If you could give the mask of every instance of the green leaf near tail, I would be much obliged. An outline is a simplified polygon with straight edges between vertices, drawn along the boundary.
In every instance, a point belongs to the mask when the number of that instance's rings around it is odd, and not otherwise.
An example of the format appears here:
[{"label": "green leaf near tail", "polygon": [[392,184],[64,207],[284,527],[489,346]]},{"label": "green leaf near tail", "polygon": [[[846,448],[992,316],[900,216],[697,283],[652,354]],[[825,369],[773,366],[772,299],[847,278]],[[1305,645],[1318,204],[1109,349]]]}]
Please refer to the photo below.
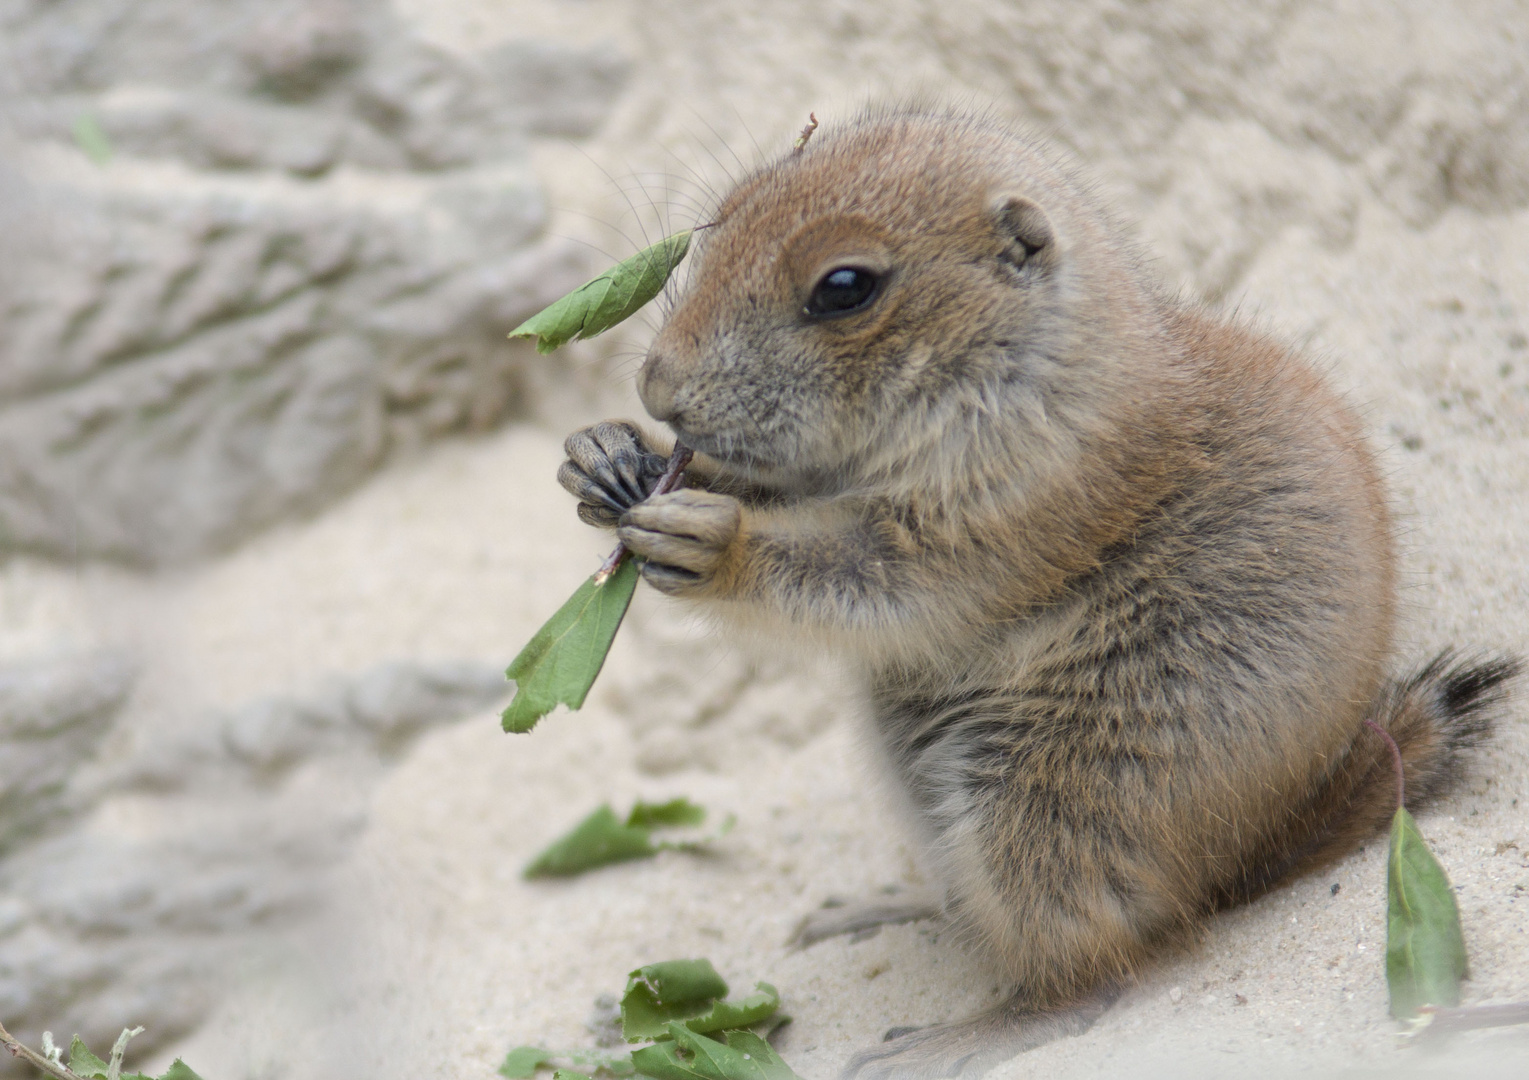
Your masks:
[{"label": "green leaf near tail", "polygon": [[548,353],[570,340],[591,338],[624,321],[656,296],[687,253],[692,231],[686,230],[672,235],[632,256],[558,300],[524,322],[510,333],[509,337],[535,337],[537,352]]},{"label": "green leaf near tail", "polygon": [[579,709],[603,664],[633,595],[639,574],[630,558],[602,585],[592,575],[534,636],[507,669],[507,677],[516,681],[516,695],[502,715],[503,730],[516,733],[529,732],[539,720],[561,703]]},{"label": "green leaf near tail", "polygon": [[1388,915],[1386,968],[1391,1014],[1398,1019],[1412,1019],[1421,1005],[1456,1006],[1460,1000],[1460,983],[1467,975],[1467,958],[1455,897],[1447,875],[1428,848],[1411,815],[1403,808],[1398,809],[1392,823],[1388,867]]}]

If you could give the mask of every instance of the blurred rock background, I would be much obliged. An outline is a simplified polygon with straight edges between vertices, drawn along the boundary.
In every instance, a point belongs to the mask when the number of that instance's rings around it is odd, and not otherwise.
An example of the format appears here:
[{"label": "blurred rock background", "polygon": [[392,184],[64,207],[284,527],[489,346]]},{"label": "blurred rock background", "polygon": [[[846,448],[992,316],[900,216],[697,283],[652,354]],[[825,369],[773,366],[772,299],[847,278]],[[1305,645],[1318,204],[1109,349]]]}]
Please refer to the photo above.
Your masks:
[{"label": "blurred rock background", "polygon": [[[1529,4],[1521,0],[955,0],[390,0],[0,0],[0,1020],[34,1042],[45,1026],[108,1044],[124,1023],[146,1024],[139,1048],[188,1043],[230,1076],[485,1075],[507,1047],[584,1013],[594,992],[559,957],[587,957],[601,989],[659,939],[787,985],[825,987],[858,964],[832,947],[777,961],[775,925],[741,908],[705,912],[716,939],[592,929],[517,884],[513,868],[569,818],[616,794],[702,792],[741,817],[733,858],[697,872],[715,894],[746,895],[766,874],[788,893],[770,918],[912,871],[850,771],[824,779],[848,706],[826,669],[720,645],[644,595],[580,723],[588,745],[504,740],[491,730],[503,665],[606,546],[577,525],[551,477],[563,433],[602,414],[642,415],[628,386],[655,314],[547,358],[503,335],[524,316],[643,242],[701,220],[733,176],[789,145],[809,112],[839,124],[867,101],[923,95],[1014,113],[1087,160],[1170,282],[1310,347],[1365,410],[1391,476],[1407,549],[1407,656],[1446,642],[1524,650],[1529,630]],[[1379,974],[1353,943],[1318,970],[1322,929],[1281,951],[1291,910],[1329,900],[1321,882],[1235,916],[1178,975],[1228,1003],[1243,968],[1267,972],[1276,990],[1240,1010],[1138,999],[1044,1067],[1087,1071],[1144,1021],[1171,1040],[1242,1031],[1250,1048],[1373,1063],[1392,1051]],[[1528,998],[1529,744],[1519,711],[1465,796],[1429,827],[1449,851],[1476,959],[1477,1000]],[[294,990],[274,959],[342,941],[355,979],[322,971],[344,991],[287,1015],[286,1050],[259,1043],[241,1016]],[[797,1012],[793,1046],[818,1075],[889,1024],[842,1001]],[[877,981],[878,1007],[911,1022],[921,1001],[956,1001],[981,979]],[[1362,944],[1371,864],[1329,919]],[[383,1052],[324,1058],[338,1032]],[[610,877],[662,908],[665,884]]]},{"label": "blurred rock background", "polygon": [[567,243],[547,239],[547,198],[528,165],[527,142],[537,136],[587,137],[607,114],[630,66],[612,47],[571,48],[520,38],[468,57],[445,52],[410,33],[384,0],[22,1],[5,4],[0,69],[7,125],[3,185],[7,285],[0,317],[0,538],[10,549],[161,565],[225,548],[274,520],[319,508],[363,479],[393,450],[453,431],[486,429],[526,409],[522,348],[506,348],[503,330],[577,282],[581,264]]},{"label": "blurred rock background", "polygon": [[[530,348],[505,342],[506,330],[581,280],[589,260],[575,243],[548,234],[548,200],[528,161],[533,138],[585,139],[599,127],[627,79],[631,62],[609,41],[574,47],[528,35],[465,55],[432,45],[382,0],[6,1],[0,11],[0,555],[13,571],[30,554],[46,567],[99,561],[159,570],[196,564],[276,522],[319,512],[392,458],[449,433],[484,431],[532,412],[535,380],[559,378],[557,359],[526,375]],[[103,754],[146,660],[144,634],[130,632],[108,646],[22,649],[0,659],[0,1014],[24,1032],[49,1022],[108,1043],[121,1016],[140,1016],[158,1041],[185,1031],[205,1014],[222,939],[315,903],[314,867],[340,854],[365,808],[325,785],[318,807],[288,808],[278,788],[295,765],[325,757],[347,774],[397,755],[417,731],[494,703],[506,690],[500,665],[398,661],[347,678],[332,674],[306,698],[264,696],[189,721],[190,740],[128,756]],[[146,793],[166,828],[132,840],[95,827],[90,813],[120,792]]]}]

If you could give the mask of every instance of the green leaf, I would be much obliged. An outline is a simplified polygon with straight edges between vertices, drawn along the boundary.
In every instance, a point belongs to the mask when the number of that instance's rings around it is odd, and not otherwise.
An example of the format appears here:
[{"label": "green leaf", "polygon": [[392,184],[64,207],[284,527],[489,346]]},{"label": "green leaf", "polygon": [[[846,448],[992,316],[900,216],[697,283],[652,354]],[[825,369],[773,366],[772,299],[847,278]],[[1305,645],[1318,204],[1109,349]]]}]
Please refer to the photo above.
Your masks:
[{"label": "green leaf", "polygon": [[780,1003],[778,991],[768,983],[757,983],[754,992],[735,1002],[721,1000],[728,992],[727,985],[707,959],[696,959],[649,965],[632,972],[621,1005],[623,1036],[630,1041],[668,1038],[668,1024],[681,1021],[689,1031],[698,1032],[749,1027],[766,1019],[776,1012]]},{"label": "green leaf", "polygon": [[560,702],[575,710],[581,707],[603,663],[631,600],[639,575],[634,562],[628,558],[604,584],[596,584],[593,574],[527,644],[507,669],[507,677],[516,681],[516,695],[501,716],[505,732],[526,733]]},{"label": "green leaf", "polygon": [[[509,1080],[530,1080],[542,1066],[554,1065],[556,1075],[589,1076],[580,1070],[588,1069],[592,1072],[603,1072],[619,1077],[632,1076],[635,1071],[629,1054],[597,1050],[551,1051],[532,1046],[521,1046],[509,1052],[496,1072]],[[579,1068],[571,1069],[555,1064],[561,1060]]]},{"label": "green leaf", "polygon": [[728,986],[707,959],[671,961],[648,965],[631,972],[620,1006],[623,1034],[628,1041],[665,1037],[667,1023],[699,1016],[711,1010],[716,1000],[726,996]]},{"label": "green leaf", "polygon": [[703,824],[706,814],[705,809],[691,802],[688,798],[680,797],[661,804],[656,804],[639,801],[635,804],[626,821],[627,826],[649,828],[697,826]]},{"label": "green leaf", "polygon": [[1461,981],[1467,974],[1467,958],[1455,898],[1448,877],[1428,848],[1411,815],[1403,808],[1398,809],[1392,823],[1388,869],[1388,916],[1386,966],[1391,1014],[1398,1019],[1412,1019],[1422,1005],[1453,1007],[1459,1003]]},{"label": "green leaf", "polygon": [[555,1070],[553,1080],[594,1080],[590,1075],[573,1070],[560,1068]]},{"label": "green leaf", "polygon": [[768,1018],[776,1012],[780,1003],[779,994],[773,985],[760,981],[753,992],[737,1002],[721,1001],[715,1003],[709,1011],[684,1021],[684,1026],[694,1032],[707,1032],[722,1029],[733,1029],[750,1027]]},{"label": "green leaf", "polygon": [[686,230],[672,235],[632,256],[558,300],[524,322],[510,333],[510,337],[535,337],[537,352],[548,353],[570,340],[591,338],[624,321],[657,295],[686,254],[692,233]]},{"label": "green leaf", "polygon": [[747,1031],[727,1031],[723,1042],[694,1033],[682,1024],[675,1022],[668,1025],[670,1040],[633,1052],[632,1058],[638,1072],[655,1080],[801,1080],[763,1039]]},{"label": "green leaf", "polygon": [[158,1080],[202,1080],[202,1078],[189,1067],[185,1065],[181,1059],[177,1058],[170,1067]]},{"label": "green leaf", "polygon": [[69,1069],[87,1080],[104,1080],[107,1074],[107,1063],[93,1054],[85,1045],[77,1034],[71,1040],[68,1065]]},{"label": "green leaf", "polygon": [[[72,1038],[69,1054],[68,1068],[85,1080],[105,1080],[109,1074],[108,1063],[94,1055],[77,1035]],[[142,1073],[120,1073],[120,1080],[203,1080],[200,1076],[191,1069],[180,1059],[176,1059],[167,1071],[158,1078],[152,1078]]]},{"label": "green leaf", "polygon": [[736,824],[736,817],[732,814],[728,814],[712,834],[692,839],[682,840],[667,840],[655,843],[654,847],[659,850],[694,851],[698,850],[728,834]]},{"label": "green leaf", "polygon": [[566,834],[555,841],[534,858],[521,873],[528,879],[551,876],[568,876],[617,862],[653,856],[662,850],[695,850],[726,834],[735,822],[730,814],[712,835],[687,840],[654,842],[651,835],[654,829],[701,825],[706,817],[705,809],[682,797],[660,804],[637,802],[624,823],[618,819],[608,804],[599,807]]},{"label": "green leaf", "polygon": [[82,111],[76,118],[72,127],[72,133],[76,143],[92,162],[98,166],[105,166],[114,154],[111,145],[94,114]]},{"label": "green leaf", "polygon": [[555,1056],[552,1052],[532,1046],[522,1046],[511,1050],[497,1070],[497,1074],[510,1080],[529,1080],[534,1077],[539,1067],[549,1061]]},{"label": "green leaf", "polygon": [[649,829],[625,825],[619,821],[609,805],[602,805],[567,834],[542,851],[522,872],[526,879],[548,876],[567,876],[612,863],[655,855],[659,849],[652,844]]},{"label": "green leaf", "polygon": [[631,1076],[636,1072],[628,1053],[611,1052],[598,1050],[577,1050],[555,1055],[564,1058],[576,1066],[606,1072],[619,1077]]},{"label": "green leaf", "polygon": [[677,1043],[671,1039],[634,1051],[631,1056],[638,1074],[656,1080],[704,1080],[706,1075],[694,1068],[690,1055],[682,1055]]}]

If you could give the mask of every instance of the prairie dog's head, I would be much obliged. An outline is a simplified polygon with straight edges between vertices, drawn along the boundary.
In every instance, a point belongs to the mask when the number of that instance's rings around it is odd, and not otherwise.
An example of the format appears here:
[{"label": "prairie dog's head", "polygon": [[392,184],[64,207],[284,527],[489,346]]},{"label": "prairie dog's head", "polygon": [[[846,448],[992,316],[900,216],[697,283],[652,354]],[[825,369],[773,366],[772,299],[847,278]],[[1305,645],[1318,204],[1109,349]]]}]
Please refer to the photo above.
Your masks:
[{"label": "prairie dog's head", "polygon": [[810,144],[744,180],[722,203],[714,226],[700,233],[688,283],[649,351],[637,383],[645,407],[693,447],[761,479],[812,489],[838,489],[906,468],[916,455],[952,453],[951,436],[990,424],[993,411],[1064,419],[1085,373],[1073,370],[1089,331],[1131,277],[1112,272],[1130,259],[1103,253],[1113,242],[1108,224],[1068,173],[1007,126],[983,119],[907,113],[864,118],[841,131],[821,130]]}]

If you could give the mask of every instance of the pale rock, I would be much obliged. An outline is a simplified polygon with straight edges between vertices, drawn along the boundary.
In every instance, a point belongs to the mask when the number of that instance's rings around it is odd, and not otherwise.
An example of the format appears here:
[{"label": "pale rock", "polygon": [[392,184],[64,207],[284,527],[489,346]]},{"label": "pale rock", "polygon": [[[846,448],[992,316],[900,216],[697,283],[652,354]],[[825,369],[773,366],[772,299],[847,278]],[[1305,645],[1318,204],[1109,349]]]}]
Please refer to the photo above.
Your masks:
[{"label": "pale rock", "polygon": [[[177,563],[228,547],[280,518],[313,512],[356,485],[390,454],[452,431],[476,431],[537,407],[524,365],[559,366],[504,340],[509,328],[589,275],[588,257],[566,241],[546,237],[548,209],[526,153],[532,136],[586,137],[603,121],[630,65],[613,47],[514,39],[478,57],[449,53],[411,34],[382,0],[199,4],[149,0],[125,8],[99,0],[17,3],[0,9],[0,228],[8,238],[8,267],[0,272],[0,548],[151,564]],[[76,143],[79,124],[98,126],[113,155],[93,165]]]},{"label": "pale rock", "polygon": [[[44,1027],[81,1032],[92,1045],[109,1045],[126,1021],[149,1028],[136,1047],[145,1051],[199,1023],[246,954],[321,906],[328,874],[365,827],[368,796],[384,765],[421,732],[480,710],[506,697],[509,686],[499,668],[470,662],[389,662],[352,677],[333,676],[303,695],[263,697],[222,716],[194,717],[179,741],[155,742],[123,751],[123,761],[86,764],[131,683],[132,666],[105,654],[81,659],[58,659],[0,671],[0,829],[12,827],[15,796],[41,791],[59,803],[65,782],[82,773],[91,790],[74,798],[75,811],[93,808],[73,829],[16,846],[0,863],[0,1017],[17,1033]],[[32,767],[24,790],[14,782],[26,764]],[[26,756],[40,742],[48,754]]]},{"label": "pale rock", "polygon": [[[71,776],[92,756],[133,687],[138,665],[126,656],[108,651],[73,655],[57,655],[0,665],[0,855],[47,825],[56,824],[81,808],[84,798],[69,789]],[[0,913],[0,927],[8,920]]]}]

